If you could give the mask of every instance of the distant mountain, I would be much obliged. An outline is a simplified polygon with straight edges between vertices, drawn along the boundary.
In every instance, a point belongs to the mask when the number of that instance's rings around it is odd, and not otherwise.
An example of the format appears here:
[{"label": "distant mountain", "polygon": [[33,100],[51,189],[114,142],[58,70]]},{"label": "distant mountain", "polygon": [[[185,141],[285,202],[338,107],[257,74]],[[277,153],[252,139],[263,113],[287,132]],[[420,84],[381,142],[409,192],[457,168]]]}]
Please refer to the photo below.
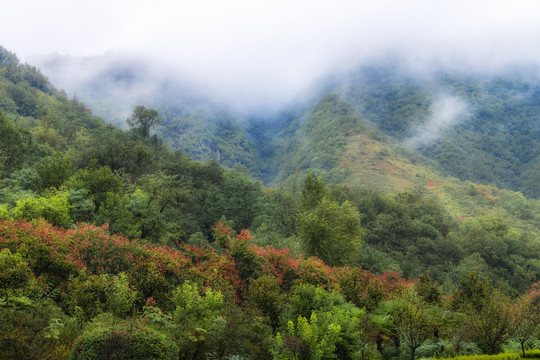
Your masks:
[{"label": "distant mountain", "polygon": [[[150,64],[121,58],[80,60],[54,57],[42,63],[45,72],[58,80],[78,66],[87,67],[86,75],[70,83],[72,90],[106,121],[121,123],[129,114],[129,110],[136,102],[154,107],[160,112],[163,122],[158,134],[170,145],[188,153],[197,159],[215,158],[227,166],[245,168],[269,184],[309,167],[331,173],[337,182],[349,172],[356,173],[355,166],[349,162],[362,151],[372,152],[376,148],[380,150],[379,159],[394,152],[386,146],[392,144],[418,161],[434,166],[448,176],[514,190],[536,198],[540,195],[540,184],[536,181],[540,167],[540,82],[537,69],[533,68],[503,74],[474,76],[469,74],[439,71],[421,75],[408,73],[391,63],[378,66],[366,66],[345,75],[328,77],[316,85],[312,96],[305,101],[271,114],[238,114],[229,107],[201,95],[192,84],[180,83],[154,71]],[[397,171],[395,177],[409,178]]]},{"label": "distant mountain", "polygon": [[457,74],[439,73],[423,79],[400,75],[387,69],[363,70],[352,75],[335,89],[361,113],[387,135],[436,162],[438,168],[451,176],[473,181],[521,191],[529,196],[538,197],[540,192],[536,179],[539,164],[540,138],[540,83],[536,69],[528,69],[496,76],[476,76]]}]

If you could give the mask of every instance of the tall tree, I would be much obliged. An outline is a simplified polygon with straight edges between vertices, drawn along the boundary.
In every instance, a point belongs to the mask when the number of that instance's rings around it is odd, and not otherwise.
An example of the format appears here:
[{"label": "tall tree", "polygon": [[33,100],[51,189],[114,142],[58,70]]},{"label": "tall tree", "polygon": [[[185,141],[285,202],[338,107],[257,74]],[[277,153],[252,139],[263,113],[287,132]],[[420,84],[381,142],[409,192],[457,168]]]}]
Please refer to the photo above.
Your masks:
[{"label": "tall tree", "polygon": [[540,282],[534,285],[532,290],[517,300],[514,306],[514,324],[515,328],[514,339],[520,343],[524,359],[525,357],[525,343],[532,338],[534,334],[540,325]]},{"label": "tall tree", "polygon": [[305,248],[309,255],[319,257],[328,264],[333,266],[342,265],[349,263],[355,259],[359,252],[361,237],[363,231],[360,222],[360,216],[358,212],[348,201],[340,205],[333,201],[323,198],[321,202],[311,211],[302,212],[299,216],[299,234]]},{"label": "tall tree", "polygon": [[440,308],[432,306],[428,306],[420,302],[408,299],[403,303],[403,307],[392,314],[393,321],[399,335],[405,342],[411,351],[411,360],[415,360],[415,352],[426,340],[434,335],[441,322],[443,312]]},{"label": "tall tree", "polygon": [[507,298],[502,294],[494,292],[486,298],[479,309],[471,309],[467,315],[467,321],[470,333],[473,340],[485,354],[494,354],[500,352],[502,345],[508,341],[513,335],[515,330],[515,326],[513,322],[513,310]]},{"label": "tall tree", "polygon": [[151,129],[162,123],[158,116],[158,112],[154,109],[148,109],[141,105],[135,106],[135,108],[131,116],[127,119],[127,123],[133,130],[144,138],[148,138],[150,134]]}]

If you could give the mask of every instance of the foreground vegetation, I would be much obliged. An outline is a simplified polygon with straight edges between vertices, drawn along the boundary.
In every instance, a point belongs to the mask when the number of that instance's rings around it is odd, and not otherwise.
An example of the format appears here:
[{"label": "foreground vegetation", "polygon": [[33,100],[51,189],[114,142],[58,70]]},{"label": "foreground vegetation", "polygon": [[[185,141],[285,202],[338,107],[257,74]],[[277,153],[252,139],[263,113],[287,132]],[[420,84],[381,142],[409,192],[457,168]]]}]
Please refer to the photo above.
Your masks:
[{"label": "foreground vegetation", "polygon": [[[247,230],[236,234],[219,222],[213,229],[215,247],[182,244],[174,248],[140,243],[118,235],[109,235],[104,227],[80,225],[71,230],[62,230],[42,221],[34,223],[2,221],[0,225],[0,280],[2,284],[0,303],[3,321],[0,336],[1,357],[5,359],[63,358],[80,359],[109,359],[121,353],[131,359],[270,358],[278,359],[375,358],[396,356],[401,353],[414,359],[418,351],[423,356],[445,356],[480,351],[495,355],[511,338],[520,343],[524,350],[535,336],[540,320],[540,283],[536,283],[526,294],[511,300],[473,273],[463,278],[456,293],[445,297],[428,273],[413,281],[405,280],[395,273],[385,273],[379,276],[361,268],[329,267],[317,258],[294,257],[288,251],[256,246]],[[431,345],[421,348],[429,340]]]}]

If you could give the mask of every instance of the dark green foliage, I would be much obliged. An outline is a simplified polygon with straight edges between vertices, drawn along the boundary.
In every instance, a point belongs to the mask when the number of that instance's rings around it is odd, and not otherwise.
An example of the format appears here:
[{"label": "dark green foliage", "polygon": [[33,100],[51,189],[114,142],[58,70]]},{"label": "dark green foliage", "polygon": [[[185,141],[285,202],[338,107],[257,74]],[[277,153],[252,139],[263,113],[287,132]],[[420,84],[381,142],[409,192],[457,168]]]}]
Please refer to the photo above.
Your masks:
[{"label": "dark green foliage", "polygon": [[97,161],[93,161],[84,169],[77,171],[69,181],[68,186],[75,189],[82,189],[87,190],[90,198],[96,205],[99,208],[105,201],[108,193],[118,193],[123,185],[123,181],[119,175],[114,173],[109,167],[99,165]]},{"label": "dark green foliage", "polygon": [[3,139],[0,143],[0,174],[3,176],[10,174],[14,170],[19,168],[28,161],[28,157],[31,153],[32,149],[34,145],[33,140],[29,133],[18,126],[6,117],[0,109],[0,139]]},{"label": "dark green foliage", "polygon": [[493,291],[493,288],[489,285],[485,279],[483,279],[478,275],[472,272],[460,281],[460,286],[454,299],[453,305],[455,309],[463,311],[468,307],[472,307],[473,311],[477,311],[483,307],[483,304],[486,299],[490,298]]},{"label": "dark green foliage", "polygon": [[424,275],[420,275],[418,278],[418,283],[416,286],[416,291],[418,295],[425,303],[433,305],[439,305],[441,296],[441,291],[440,287],[431,277],[428,270]]},{"label": "dark green foliage", "polygon": [[247,300],[250,302],[266,316],[270,319],[270,323],[275,330],[279,324],[280,318],[284,309],[284,304],[285,300],[280,288],[277,278],[265,275],[267,276],[261,276],[251,281],[250,283]]},{"label": "dark green foliage", "polygon": [[484,353],[494,355],[502,351],[502,347],[512,336],[515,330],[513,322],[513,317],[511,303],[503,294],[495,292],[482,299],[482,307],[472,309],[468,314],[467,322],[470,330],[472,339]]},{"label": "dark green foliage", "polygon": [[134,108],[133,113],[127,120],[127,124],[131,127],[134,132],[138,134],[144,139],[148,138],[152,129],[160,124],[161,120],[159,119],[157,110],[153,109],[146,109],[143,105],[139,105]]},{"label": "dark green foliage", "polygon": [[315,208],[322,200],[327,194],[327,190],[321,176],[314,176],[311,170],[308,171],[305,177],[301,193],[301,205],[304,210],[310,210]]},{"label": "dark green foliage", "polygon": [[35,166],[39,181],[39,188],[44,189],[51,187],[58,188],[69,178],[73,170],[70,158],[61,153],[56,153],[55,155],[42,158]]},{"label": "dark green foliage", "polygon": [[254,142],[250,139],[243,128],[239,124],[239,119],[225,112],[214,109],[180,109],[176,106],[166,107],[163,111],[163,126],[157,130],[159,135],[172,147],[184,151],[197,160],[207,161],[213,159],[226,166],[232,168],[248,169],[254,173],[259,173],[259,168],[264,167],[263,163],[258,161]]},{"label": "dark green foliage", "polygon": [[300,284],[292,290],[291,298],[289,299],[288,318],[291,319],[296,319],[300,316],[309,319],[313,311],[328,311],[337,306],[341,306],[345,304],[345,300],[343,296],[331,293],[319,287],[309,284]]}]

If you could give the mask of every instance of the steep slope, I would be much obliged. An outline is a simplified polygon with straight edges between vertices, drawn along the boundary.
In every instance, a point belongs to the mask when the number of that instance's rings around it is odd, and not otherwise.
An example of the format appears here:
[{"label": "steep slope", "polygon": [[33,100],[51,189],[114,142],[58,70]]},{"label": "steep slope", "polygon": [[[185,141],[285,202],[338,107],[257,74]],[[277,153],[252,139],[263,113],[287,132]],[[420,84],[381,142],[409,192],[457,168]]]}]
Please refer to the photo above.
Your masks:
[{"label": "steep slope", "polygon": [[535,176],[538,171],[540,147],[540,125],[538,118],[540,111],[540,86],[537,69],[528,69],[517,72],[495,75],[467,75],[456,73],[435,73],[429,76],[420,77],[401,73],[391,68],[380,67],[363,69],[346,77],[333,89],[354,106],[365,118],[373,123],[384,133],[435,161],[439,169],[450,176],[519,191],[536,198],[540,195]]},{"label": "steep slope", "polygon": [[135,106],[140,104],[157,109],[163,124],[155,132],[172,148],[181,150],[197,160],[205,160],[214,159],[231,168],[249,169],[257,176],[257,153],[241,126],[242,118],[228,110],[227,106],[213,101],[205,96],[191,83],[182,81],[163,71],[158,71],[156,65],[142,59],[123,56],[119,54],[110,54],[99,57],[81,58],[53,55],[38,59],[46,74],[63,88],[70,89],[73,94],[84,100],[96,115],[122,128],[126,127],[125,121]]},{"label": "steep slope", "polygon": [[[521,195],[504,189],[519,191],[530,197],[538,197],[537,176],[540,164],[539,82],[534,69],[497,76],[469,76],[457,73],[436,73],[420,76],[400,71],[394,64],[366,67],[319,85],[318,93],[322,100],[313,99],[284,110],[276,116],[239,116],[223,107],[213,105],[210,100],[187,94],[186,89],[165,81],[158,87],[153,80],[154,96],[146,99],[159,110],[163,123],[157,132],[167,144],[183,151],[197,159],[216,159],[227,166],[247,169],[269,184],[277,184],[293,175],[300,176],[309,168],[323,175],[328,182],[376,188],[386,191],[421,191],[436,195],[457,219],[486,213],[508,215],[506,210],[517,206],[501,204],[508,197],[521,203]],[[103,68],[100,73],[114,89],[133,88],[142,83],[139,65],[117,63]],[[93,87],[99,82],[89,82],[86,89],[100,90]],[[513,222],[527,227],[519,215]],[[527,209],[536,201],[524,199]],[[525,209],[512,211],[525,214],[531,212]],[[166,94],[157,101],[157,94]],[[23,107],[24,97],[18,100]]]},{"label": "steep slope", "polygon": [[[337,94],[361,114],[364,126],[370,124],[392,140],[418,151],[449,176],[522,192],[531,197],[540,197],[540,189],[536,177],[540,170],[540,82],[537,68],[527,68],[500,74],[473,74],[435,69],[421,73],[404,70],[397,61],[390,60],[376,65],[366,66],[340,76],[332,76],[314,85],[312,96],[293,106],[283,109],[277,114],[238,115],[224,104],[200,95],[196,86],[173,79],[165,74],[156,73],[155,68],[142,60],[118,58],[75,59],[54,57],[42,63],[54,79],[65,80],[90,107],[107,121],[121,123],[136,103],[156,108],[162,116],[163,125],[157,132],[169,145],[188,153],[197,159],[216,159],[228,166],[246,168],[269,184],[298,169],[306,169],[306,164],[329,171],[336,164],[335,153],[346,141],[340,138],[341,134],[353,135],[346,132],[335,132],[331,127],[344,126],[324,115],[328,127],[311,131],[304,123],[317,122],[312,111],[319,100],[330,94]],[[84,66],[89,76],[68,77],[76,66]],[[303,153],[305,156],[292,156],[296,162],[278,160],[284,154]],[[320,142],[318,130],[333,136],[327,141]],[[311,152],[320,157],[312,160]]]},{"label": "steep slope", "polygon": [[520,193],[488,185],[483,185],[449,176],[443,171],[437,170],[438,164],[411,148],[395,141],[395,138],[384,135],[378,130],[347,102],[336,95],[330,95],[320,100],[313,109],[311,114],[292,117],[282,131],[288,133],[288,138],[278,135],[268,156],[276,161],[276,167],[280,169],[277,179],[281,182],[290,177],[299,178],[308,168],[322,175],[325,180],[330,183],[346,185],[356,188],[369,188],[394,193],[405,191],[420,193],[437,199],[454,219],[461,220],[486,215],[496,215],[504,218],[513,226],[539,235],[540,215],[536,209],[539,204],[538,200],[528,199]]}]

